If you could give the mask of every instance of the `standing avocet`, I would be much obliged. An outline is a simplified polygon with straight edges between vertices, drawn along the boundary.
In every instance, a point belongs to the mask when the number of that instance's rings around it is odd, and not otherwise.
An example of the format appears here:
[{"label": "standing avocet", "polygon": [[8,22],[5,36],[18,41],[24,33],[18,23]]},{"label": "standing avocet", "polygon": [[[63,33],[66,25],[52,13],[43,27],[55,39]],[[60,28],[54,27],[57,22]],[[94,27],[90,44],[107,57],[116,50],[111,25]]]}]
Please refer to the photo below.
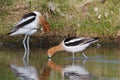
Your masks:
[{"label": "standing avocet", "polygon": [[[24,58],[27,56],[29,56],[29,41],[30,35],[31,35],[36,32],[39,27],[39,25],[42,25],[43,26],[43,30],[44,32],[48,32],[50,30],[50,26],[49,25],[41,14],[40,12],[34,11],[32,12],[31,12],[27,14],[25,14],[22,18],[15,26],[12,31],[11,31],[7,34],[11,36],[19,35],[20,34],[25,35],[25,36],[23,40],[23,44],[25,49],[25,53],[23,57]],[[27,54],[26,52],[27,50]],[[26,42],[28,43],[25,43]]]},{"label": "standing avocet", "polygon": [[58,45],[53,47],[48,50],[48,57],[50,58],[56,51],[60,51],[64,50],[68,52],[72,52],[73,56],[73,60],[74,58],[74,53],[77,52],[82,52],[82,54],[86,60],[87,58],[87,57],[84,53],[83,51],[91,44],[97,42],[98,41],[98,37],[91,38],[89,37],[70,37],[65,39]]}]

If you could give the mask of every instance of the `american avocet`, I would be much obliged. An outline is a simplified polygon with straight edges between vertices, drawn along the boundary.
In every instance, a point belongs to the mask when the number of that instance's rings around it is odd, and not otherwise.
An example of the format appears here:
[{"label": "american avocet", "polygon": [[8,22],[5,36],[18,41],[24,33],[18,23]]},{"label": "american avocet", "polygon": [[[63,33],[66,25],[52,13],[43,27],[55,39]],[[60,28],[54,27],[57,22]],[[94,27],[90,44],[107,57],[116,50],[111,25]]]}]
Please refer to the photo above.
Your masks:
[{"label": "american avocet", "polygon": [[84,53],[83,51],[91,44],[98,41],[98,37],[91,38],[89,37],[70,37],[65,39],[58,45],[53,47],[48,50],[48,57],[50,58],[56,51],[60,51],[64,50],[68,52],[72,52],[73,56],[73,60],[74,58],[74,53],[77,52],[82,52],[82,54],[86,60],[87,58],[87,57]]},{"label": "american avocet", "polygon": [[[24,54],[23,58],[25,58],[25,56],[28,55],[29,57],[29,41],[30,35],[31,35],[36,32],[39,27],[39,25],[42,25],[43,26],[43,30],[44,32],[48,32],[50,30],[50,26],[49,25],[41,14],[40,12],[35,11],[31,12],[27,14],[26,14],[22,17],[21,21],[18,22],[18,24],[16,24],[12,31],[7,34],[11,36],[19,35],[20,34],[25,35],[24,40],[23,38],[23,43],[25,50],[25,54]],[[27,54],[26,54],[26,51],[28,51],[28,54]],[[25,43],[26,41],[27,43],[28,44]]]}]

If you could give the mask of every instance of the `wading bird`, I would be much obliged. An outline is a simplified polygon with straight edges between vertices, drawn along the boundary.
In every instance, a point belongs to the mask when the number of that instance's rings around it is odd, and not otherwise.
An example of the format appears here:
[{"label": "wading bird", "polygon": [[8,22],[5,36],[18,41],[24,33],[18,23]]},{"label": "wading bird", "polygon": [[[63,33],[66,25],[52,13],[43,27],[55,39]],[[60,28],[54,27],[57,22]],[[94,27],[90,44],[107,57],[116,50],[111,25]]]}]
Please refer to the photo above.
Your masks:
[{"label": "wading bird", "polygon": [[23,41],[23,44],[25,49],[25,53],[23,57],[23,59],[27,56],[29,56],[29,41],[30,35],[31,35],[36,32],[39,27],[39,25],[42,25],[43,27],[43,32],[48,32],[50,30],[50,26],[49,25],[41,14],[40,12],[34,11],[29,13],[28,13],[24,15],[20,21],[16,24],[12,31],[9,32],[8,35],[13,36],[21,34],[26,36],[24,37]]},{"label": "wading bird", "polygon": [[77,52],[82,52],[82,54],[86,60],[87,58],[87,56],[85,55],[83,51],[91,44],[97,42],[99,38],[97,37],[92,38],[88,37],[70,37],[65,39],[58,45],[53,47],[48,50],[48,54],[47,52],[49,58],[53,55],[55,55],[53,54],[57,51],[64,51],[64,50],[68,52],[72,52],[73,56],[73,60],[74,58],[74,53]]}]

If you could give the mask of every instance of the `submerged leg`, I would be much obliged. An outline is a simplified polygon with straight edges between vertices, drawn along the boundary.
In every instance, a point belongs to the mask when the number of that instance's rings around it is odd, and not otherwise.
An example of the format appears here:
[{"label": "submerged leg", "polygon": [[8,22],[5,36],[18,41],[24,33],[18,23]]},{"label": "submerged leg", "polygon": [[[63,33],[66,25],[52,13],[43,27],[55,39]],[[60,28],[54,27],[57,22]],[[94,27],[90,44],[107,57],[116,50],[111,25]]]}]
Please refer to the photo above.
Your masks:
[{"label": "submerged leg", "polygon": [[72,63],[73,66],[75,61],[75,60],[73,58]]},{"label": "submerged leg", "polygon": [[23,59],[25,59],[27,52],[27,47],[25,43],[27,38],[27,36],[26,34],[23,40],[23,45],[25,50],[24,54]]},{"label": "submerged leg", "polygon": [[83,51],[82,54],[86,60],[87,58],[88,60],[88,58],[84,53]]},{"label": "submerged leg", "polygon": [[73,61],[75,59],[74,52],[72,52],[73,58],[72,56]]},{"label": "submerged leg", "polygon": [[87,59],[84,59],[82,62],[82,66],[86,63]]}]

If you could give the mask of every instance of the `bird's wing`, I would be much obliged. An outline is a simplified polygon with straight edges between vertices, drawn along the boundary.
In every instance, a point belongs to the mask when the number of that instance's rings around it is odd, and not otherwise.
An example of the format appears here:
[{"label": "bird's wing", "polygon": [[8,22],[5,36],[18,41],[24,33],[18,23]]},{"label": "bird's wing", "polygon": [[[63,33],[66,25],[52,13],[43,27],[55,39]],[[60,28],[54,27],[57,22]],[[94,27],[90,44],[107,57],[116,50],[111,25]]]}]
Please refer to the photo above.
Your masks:
[{"label": "bird's wing", "polygon": [[83,45],[89,43],[91,43],[97,39],[86,37],[79,37],[81,38],[71,37],[73,38],[68,38],[64,40],[65,45],[68,46],[72,46]]},{"label": "bird's wing", "polygon": [[36,17],[36,14],[32,12],[31,13],[25,14],[19,22],[14,26],[13,30],[8,33],[9,34],[14,32],[20,28],[23,27],[28,24],[34,21]]},{"label": "bird's wing", "polygon": [[85,38],[83,37],[78,38],[76,37],[68,37],[70,38],[66,38],[64,41],[64,44],[67,46],[75,46],[80,44],[84,42]]}]

